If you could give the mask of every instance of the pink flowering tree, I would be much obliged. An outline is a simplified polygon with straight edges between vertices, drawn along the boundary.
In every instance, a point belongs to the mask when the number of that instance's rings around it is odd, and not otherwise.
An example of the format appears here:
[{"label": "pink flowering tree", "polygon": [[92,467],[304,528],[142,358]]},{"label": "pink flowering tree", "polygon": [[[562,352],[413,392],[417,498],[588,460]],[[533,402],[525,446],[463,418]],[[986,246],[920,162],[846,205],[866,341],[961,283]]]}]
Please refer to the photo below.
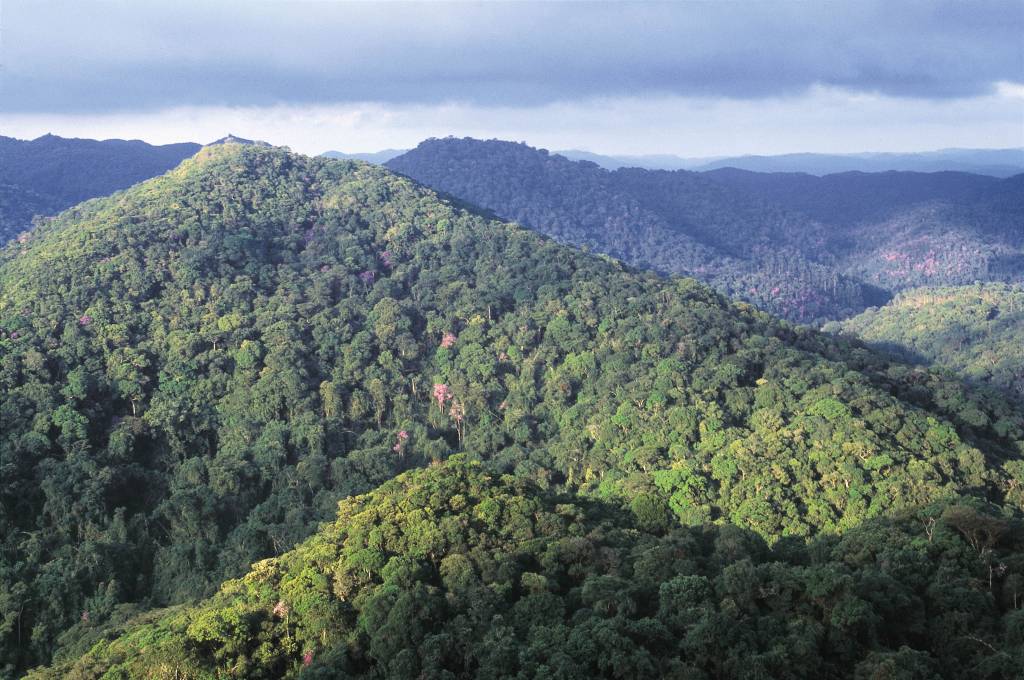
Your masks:
[{"label": "pink flowering tree", "polygon": [[447,402],[452,399],[453,395],[451,390],[447,384],[437,383],[433,387],[433,397],[437,404],[440,412],[444,412],[444,407]]},{"label": "pink flowering tree", "polygon": [[459,399],[455,398],[454,394],[448,385],[440,383],[435,383],[433,391],[433,397],[438,407],[440,415],[446,415],[454,422],[460,445],[463,440],[465,432],[465,420],[466,410],[463,403]]},{"label": "pink flowering tree", "polygon": [[449,331],[444,334],[440,343],[440,347],[445,349],[449,349],[454,346],[457,340],[457,336]]},{"label": "pink flowering tree", "polygon": [[397,433],[396,442],[392,448],[394,452],[400,455],[404,455],[404,448],[409,438],[408,431],[402,430]]}]

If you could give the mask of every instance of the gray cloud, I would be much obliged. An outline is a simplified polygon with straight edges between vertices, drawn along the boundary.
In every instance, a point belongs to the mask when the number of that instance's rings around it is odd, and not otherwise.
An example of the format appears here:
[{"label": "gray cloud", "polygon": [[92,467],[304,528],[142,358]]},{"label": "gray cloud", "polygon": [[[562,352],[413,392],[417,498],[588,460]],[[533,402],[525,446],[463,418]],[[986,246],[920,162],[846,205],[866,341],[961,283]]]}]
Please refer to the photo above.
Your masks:
[{"label": "gray cloud", "polygon": [[113,3],[9,0],[3,4],[0,85],[0,112],[70,113],[157,109],[172,106],[237,106],[374,101],[396,104],[430,104],[452,99],[484,106],[526,106],[591,98],[672,95],[750,99],[801,94],[817,84],[891,96],[940,99],[986,94],[1000,81],[1024,82],[1024,4],[1017,2],[747,2],[467,4],[435,3],[241,2]]}]

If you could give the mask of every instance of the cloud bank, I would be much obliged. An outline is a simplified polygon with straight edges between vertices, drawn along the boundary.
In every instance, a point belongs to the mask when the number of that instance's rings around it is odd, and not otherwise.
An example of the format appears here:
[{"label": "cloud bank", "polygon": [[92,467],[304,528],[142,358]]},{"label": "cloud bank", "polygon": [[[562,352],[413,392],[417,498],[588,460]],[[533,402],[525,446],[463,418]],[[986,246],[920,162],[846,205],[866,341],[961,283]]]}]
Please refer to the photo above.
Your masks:
[{"label": "cloud bank", "polygon": [[89,112],[153,110],[175,106],[259,106],[372,102],[407,105],[457,102],[479,106],[527,107],[581,99],[679,96],[751,99],[801,95],[813,87],[835,87],[854,92],[927,99],[963,98],[991,93],[998,83],[1024,81],[1024,4],[1017,2],[880,1],[846,2],[501,3],[196,2],[188,0],[172,3],[9,0],[3,4],[2,96],[0,112]]},{"label": "cloud bank", "polygon": [[404,105],[371,103],[253,107],[177,107],[142,113],[122,112],[95,114],[0,114],[0,133],[31,139],[47,132],[96,138],[141,138],[156,144],[183,141],[209,142],[229,133],[291,146],[295,150],[315,155],[331,148],[348,152],[411,147],[427,137],[466,136],[522,141],[550,149],[582,148],[607,153],[674,153],[685,156],[701,156],[786,153],[796,151],[844,152],[897,150],[912,151],[956,146],[981,148],[1024,144],[1024,93],[1008,92],[957,100],[904,100],[881,96],[852,94],[831,88],[814,88],[804,96],[749,100],[674,97],[614,98],[555,103],[526,108],[449,103]]},{"label": "cloud bank", "polygon": [[328,149],[359,151],[411,146],[427,136],[466,135],[522,140],[550,148],[582,148],[609,153],[676,153],[689,156],[808,151],[918,150],[950,146],[1024,146],[1024,2],[908,0],[680,2],[489,2],[485,3],[184,0],[169,2],[70,0],[0,0],[0,134],[29,138],[48,132],[69,136],[140,138],[153,142],[208,141],[230,132],[315,153]]}]

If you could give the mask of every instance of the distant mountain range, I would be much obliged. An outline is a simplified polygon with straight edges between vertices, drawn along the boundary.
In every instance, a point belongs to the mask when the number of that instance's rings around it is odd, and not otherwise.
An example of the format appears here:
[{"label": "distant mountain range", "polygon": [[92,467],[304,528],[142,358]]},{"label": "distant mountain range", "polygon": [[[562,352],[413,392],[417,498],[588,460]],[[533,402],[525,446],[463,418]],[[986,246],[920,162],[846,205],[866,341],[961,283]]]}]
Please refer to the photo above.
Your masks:
[{"label": "distant mountain range", "polygon": [[947,149],[930,152],[833,154],[802,153],[762,156],[757,155],[711,158],[687,158],[671,155],[614,156],[575,150],[557,152],[570,159],[590,161],[610,170],[626,167],[639,167],[648,169],[705,171],[721,168],[734,168],[759,172],[807,173],[813,175],[824,175],[851,171],[870,172],[900,171],[927,172],[953,171],[1007,177],[1024,172],[1024,149]]},{"label": "distant mountain range", "polygon": [[[34,215],[51,215],[87,199],[106,195],[165,172],[196,152],[202,145],[194,143],[181,143],[156,146],[137,140],[111,140],[70,139],[48,134],[31,141],[0,136],[0,244],[5,243],[30,227]],[[684,169],[706,170],[729,167],[766,172],[804,172],[815,174],[849,170],[874,171],[884,170],[963,171],[1003,177],[1024,171],[1024,149],[985,150],[952,149],[918,154],[858,154],[839,156],[820,154],[794,154],[782,156],[749,156],[737,158],[683,158],[671,155],[608,156],[582,151],[561,152],[569,159],[589,161],[605,168],[636,167],[671,170]],[[327,151],[324,157],[356,159],[381,165],[407,152],[399,149],[388,149],[377,152],[351,153]],[[229,142],[267,145],[261,142],[229,135],[210,144]]]},{"label": "distant mountain range", "polygon": [[[853,171],[866,172],[904,171],[924,173],[952,171],[987,175],[1004,178],[1024,172],[1024,148],[1012,149],[955,149],[902,153],[884,152],[841,154],[805,153],[711,157],[686,157],[670,154],[626,155],[606,155],[583,150],[563,150],[554,152],[571,160],[589,161],[609,170],[630,167],[658,170],[680,170],[705,171],[723,168],[733,168],[766,173],[784,172],[823,175]],[[332,151],[323,152],[324,157],[362,160],[378,164],[383,164],[409,150],[406,149],[388,149],[377,152],[347,153]]]},{"label": "distant mountain range", "polygon": [[571,160],[592,162],[605,169],[612,170],[624,167],[636,167],[648,169],[667,170],[678,170],[682,169],[691,170],[713,161],[719,160],[719,157],[709,158],[686,158],[670,154],[632,155],[607,155],[581,150],[561,150],[555,152]]},{"label": "distant mountain range", "polygon": [[70,139],[48,134],[30,141],[0,136],[0,245],[31,226],[32,216],[42,214],[52,214],[90,198],[106,195],[167,171],[198,151],[201,144],[183,143],[156,146],[137,140],[112,140]]},{"label": "distant mountain range", "polygon": [[383,164],[395,157],[405,153],[408,149],[387,149],[375,152],[347,153],[336,151],[327,151],[320,155],[329,158],[355,160],[361,160],[377,164]]},{"label": "distant mountain range", "polygon": [[758,173],[728,168],[705,172],[666,171],[626,168],[610,171],[520,143],[447,138],[429,140],[385,165],[447,193],[538,230],[561,241],[611,255],[633,265],[698,278],[730,296],[747,300],[777,315],[806,324],[844,317],[885,302],[895,292],[920,285],[960,285],[978,280],[1019,281],[1024,274],[1024,175],[1003,179],[967,173],[851,172],[818,177],[799,173]]}]

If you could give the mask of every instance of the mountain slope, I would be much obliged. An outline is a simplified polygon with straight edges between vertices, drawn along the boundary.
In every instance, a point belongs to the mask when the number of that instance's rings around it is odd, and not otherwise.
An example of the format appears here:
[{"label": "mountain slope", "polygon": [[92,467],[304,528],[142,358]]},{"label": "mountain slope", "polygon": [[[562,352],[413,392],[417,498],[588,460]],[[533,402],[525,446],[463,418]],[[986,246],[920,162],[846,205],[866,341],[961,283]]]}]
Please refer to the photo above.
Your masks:
[{"label": "mountain slope", "polygon": [[847,172],[820,177],[802,173],[762,173],[727,168],[703,173],[708,179],[782,205],[820,221],[848,226],[881,218],[895,211],[922,203],[944,200],[959,204],[976,200],[986,192],[1002,185],[1005,181],[991,177],[954,172],[934,173],[889,172],[879,173]]},{"label": "mountain slope", "polygon": [[636,272],[474,213],[378,166],[300,156],[269,147],[226,144],[208,148],[166,175],[67,211],[0,253],[0,640],[7,673],[46,660],[58,644],[75,645],[84,613],[93,625],[120,614],[126,606],[170,605],[206,593],[256,560],[284,552],[333,515],[337,499],[365,491],[409,467],[425,466],[460,451],[545,487],[582,492],[625,508],[642,495],[653,514],[673,523],[729,522],[772,541],[851,530],[870,518],[966,494],[1022,508],[1024,419],[1003,400],[929,372],[895,364],[839,339],[779,323],[747,305],[734,305],[693,281]]},{"label": "mountain slope", "polygon": [[712,180],[829,224],[832,238],[825,242],[828,250],[836,254],[836,267],[845,274],[895,292],[922,285],[961,285],[977,281],[1021,281],[1024,276],[1024,175],[1003,179],[956,173],[846,173],[818,178],[800,174],[765,174],[728,170],[705,173]]},{"label": "mountain slope", "polygon": [[1024,277],[1024,188],[1019,177],[1004,180],[960,173],[848,173],[818,177],[801,174],[763,174],[730,169],[701,173],[623,168],[610,173],[589,162],[576,162],[519,144],[450,138],[428,140],[415,149],[388,162],[388,167],[441,190],[547,233],[558,240],[618,257],[635,266],[698,277],[731,297],[747,300],[768,311],[805,324],[846,317],[886,301],[895,292],[917,285],[960,284],[977,280],[1016,281]]},{"label": "mountain slope", "polygon": [[980,285],[973,286],[917,289],[902,293],[888,304],[826,328],[854,335],[910,361],[921,361],[945,367],[972,381],[983,382],[1005,389],[1019,397],[1024,396],[1024,293],[1021,287],[1001,284]]},{"label": "mountain slope", "polygon": [[646,171],[634,168],[608,172],[589,162],[574,162],[525,145],[496,141],[444,139],[424,141],[417,149],[389,161],[386,166],[437,189],[492,210],[504,218],[516,220],[564,242],[609,254],[633,265],[670,273],[697,277],[730,296],[752,301],[765,309],[801,322],[849,315],[887,299],[877,291],[841,276],[832,267],[822,239],[825,229],[805,217],[760,202],[695,173]]},{"label": "mountain slope", "polygon": [[934,506],[894,520],[872,522],[839,539],[832,537],[772,553],[758,536],[727,526],[667,530],[643,503],[627,514],[598,503],[552,494],[529,482],[484,474],[480,467],[455,458],[440,467],[408,473],[367,495],[343,501],[336,519],[291,553],[255,564],[246,577],[226,583],[215,597],[198,605],[91,631],[80,651],[65,650],[66,662],[28,678],[170,677],[547,678],[716,677],[720,678],[1013,677],[1024,662],[1024,617],[1017,606],[1024,590],[1024,526],[964,505]]},{"label": "mountain slope", "polygon": [[9,194],[0,199],[0,245],[31,226],[31,219],[34,215],[51,214],[92,197],[106,195],[167,171],[198,150],[200,145],[188,143],[153,146],[140,141],[71,139],[47,135],[31,141],[26,141],[0,136],[0,184],[15,187],[21,192],[19,200],[13,200]]}]

